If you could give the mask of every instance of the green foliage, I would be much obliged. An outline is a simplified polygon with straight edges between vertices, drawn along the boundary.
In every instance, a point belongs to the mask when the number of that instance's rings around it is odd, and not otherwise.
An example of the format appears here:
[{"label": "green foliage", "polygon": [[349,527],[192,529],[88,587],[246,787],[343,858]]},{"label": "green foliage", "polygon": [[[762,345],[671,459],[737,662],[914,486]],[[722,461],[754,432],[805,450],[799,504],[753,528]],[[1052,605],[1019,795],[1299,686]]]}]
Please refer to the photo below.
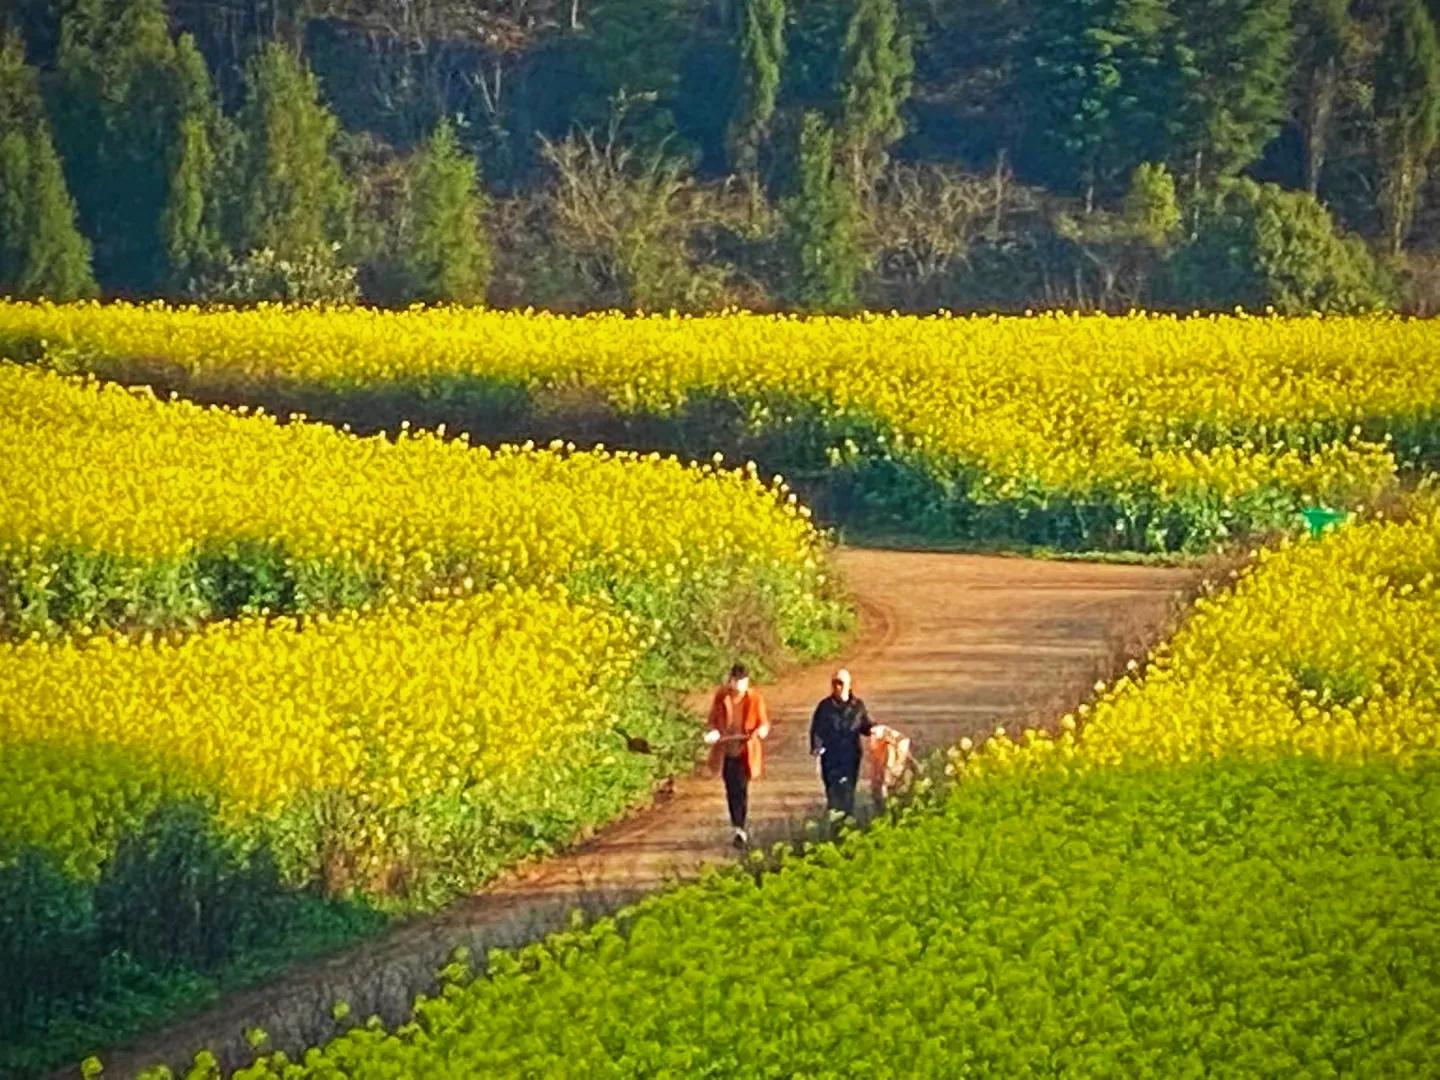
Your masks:
[{"label": "green foliage", "polygon": [[220,168],[231,148],[228,123],[216,104],[209,72],[192,38],[182,35],[176,48],[176,67],[179,74],[180,97],[177,123],[170,152],[169,184],[160,225],[171,287],[184,291],[219,260],[223,251],[223,197],[219,182]]},{"label": "green foliage", "polygon": [[[192,47],[183,59],[169,33],[168,16],[163,0],[73,0],[64,13],[57,67],[57,134],[68,177],[77,202],[84,231],[94,240],[98,275],[107,288],[151,292],[172,281],[167,242],[172,237],[167,206],[190,197],[187,193],[170,194],[177,155],[183,150],[182,129],[204,103],[195,100],[196,91],[209,94],[203,62]],[[191,159],[179,180],[202,188],[209,183],[208,161]]]},{"label": "green foliage", "polygon": [[[808,860],[781,854],[777,873],[723,875],[513,953],[492,952],[484,976],[417,1003],[414,1024],[395,1034],[356,1028],[287,1069],[277,1057],[245,1072],[250,1080],[347,1072],[424,1076],[443,1068],[474,1075],[888,1075],[903,1061],[906,1075],[1296,1074],[1325,1069],[1407,1075],[1425,1071],[1440,1006],[1432,959],[1440,948],[1434,763],[1409,771],[1384,762],[1350,767],[1293,759],[1254,765],[1233,760],[1169,770],[1118,769],[1075,777],[1055,771],[963,785],[939,808],[814,851]],[[738,994],[747,1002],[744,1039],[714,1015],[733,1007]],[[735,926],[745,927],[744,964],[737,967]]]},{"label": "green foliage", "polygon": [[785,0],[744,0],[739,48],[740,68],[740,93],[730,125],[728,145],[732,166],[739,172],[753,174],[757,169],[760,149],[774,114],[780,88],[786,48],[785,31],[787,9]]},{"label": "green foliage", "polygon": [[355,570],[319,560],[293,558],[276,544],[242,541],[221,545],[205,545],[183,558],[157,561],[131,560],[111,553],[59,548],[0,559],[0,638],[60,638],[78,632],[192,629],[207,621],[259,614],[298,615],[355,607],[378,598],[379,584]]},{"label": "green foliage", "polygon": [[[1181,233],[1181,215],[1174,179],[1163,164],[1145,163],[1136,168],[1119,213],[1096,210],[1077,216],[1062,214],[1056,218],[1056,236],[1073,245],[1085,262],[1076,268],[1077,303],[1090,303],[1102,310],[1137,310],[1150,304],[1150,282],[1172,250]],[[1095,282],[1089,295],[1082,291],[1088,278]]]},{"label": "green foliage", "polygon": [[567,306],[565,293],[581,288],[594,306],[650,310],[695,310],[711,304],[723,293],[723,267],[703,264],[694,251],[697,234],[713,212],[684,159],[657,149],[646,151],[617,142],[615,127],[603,141],[590,132],[543,144],[542,154],[553,170],[554,182],[544,205],[549,245],[541,254],[561,307]]},{"label": "green foliage", "polygon": [[1144,163],[1136,169],[1125,197],[1122,218],[1137,240],[1156,250],[1164,250],[1178,238],[1181,228],[1182,218],[1173,177],[1163,164]]},{"label": "green foliage", "polygon": [[1067,3],[1040,3],[1023,45],[1030,58],[1017,77],[1028,117],[1034,156],[1056,170],[1064,187],[1081,189],[1090,205],[1097,189],[1111,186],[1142,162],[1164,157],[1161,118],[1167,111],[1166,52],[1174,21],[1164,0],[1077,0]]},{"label": "green foliage", "polygon": [[66,875],[49,855],[32,847],[9,865],[0,866],[0,969],[16,976],[0,979],[0,1042],[15,1038],[25,1027],[43,1024],[58,1002],[84,997],[97,983],[96,949],[97,945],[90,891]]},{"label": "green foliage", "polygon": [[141,963],[156,968],[180,965],[207,970],[266,934],[268,912],[282,893],[274,863],[262,854],[245,858],[233,850],[212,819],[211,809],[194,802],[176,802],[160,806],[132,832],[123,837],[103,869],[95,886],[95,912],[102,953],[120,949]]},{"label": "green foliage", "polygon": [[1296,61],[1300,98],[1297,118],[1303,143],[1305,188],[1313,195],[1318,194],[1322,172],[1328,156],[1335,110],[1342,86],[1359,51],[1361,40],[1358,24],[1350,14],[1351,0],[1312,0],[1294,6]]},{"label": "green foliage", "polygon": [[1340,235],[1325,208],[1310,196],[1243,179],[1223,182],[1200,209],[1197,237],[1178,252],[1171,267],[1170,300],[1181,305],[1260,310],[1269,307],[1290,315],[1312,311],[1356,312],[1384,307],[1388,302],[1389,285],[1361,240]]},{"label": "green foliage", "polygon": [[[1114,205],[1139,163],[1166,162],[1191,203],[1216,181],[1258,167],[1265,178],[1321,196],[1339,220],[1396,253],[1432,248],[1440,215],[1424,212],[1433,141],[1425,132],[1436,102],[1434,0],[990,0],[976,5],[914,0],[587,0],[468,5],[457,0],[403,5],[404,19],[374,3],[260,4],[267,14],[241,18],[224,6],[157,0],[9,0],[2,21],[23,35],[31,64],[46,73],[53,134],[100,282],[110,294],[186,296],[230,253],[270,249],[291,260],[341,242],[372,303],[393,304],[407,295],[377,222],[403,226],[398,166],[439,117],[453,116],[484,161],[490,186],[511,196],[495,210],[494,299],[577,311],[629,303],[622,288],[557,256],[545,224],[541,143],[586,133],[599,137],[618,105],[620,144],[644,159],[657,151],[687,159],[708,198],[682,208],[698,251],[645,272],[674,280],[643,290],[648,306],[767,308],[791,295],[772,247],[755,239],[767,231],[766,193],[791,187],[791,148],[807,110],[831,123],[845,169],[867,189],[883,187],[883,166],[901,134],[906,165],[994,175],[994,193],[982,246],[949,281],[929,272],[914,289],[892,269],[861,289],[871,301],[908,310],[1003,303],[1006,308],[1124,306],[1135,298],[1038,212],[1032,196],[1083,196],[1085,214]],[[227,109],[251,92],[262,49],[303,48],[352,138],[372,142],[322,179],[310,153],[274,147],[269,171],[240,149],[227,118],[191,93],[207,59]],[[738,202],[728,169],[750,193],[748,212],[718,224],[709,212],[715,203]],[[314,142],[313,123],[264,121],[280,141]],[[997,281],[970,272],[970,262],[996,267]],[[193,45],[171,37],[172,26],[194,34]],[[274,163],[299,162],[293,177]],[[314,99],[313,84],[290,97]]]},{"label": "green foliage", "polygon": [[1408,239],[1431,157],[1440,138],[1440,44],[1433,19],[1422,0],[1392,0],[1388,7],[1388,27],[1376,65],[1375,104],[1381,173],[1380,207],[1391,254],[1399,254]]},{"label": "green foliage", "polygon": [[[213,829],[191,803],[160,806],[139,824],[149,840],[130,840],[129,870],[108,869],[106,904],[124,906],[97,908],[96,881],[57,866],[49,853],[31,846],[0,869],[0,961],[27,977],[0,981],[0,1076],[31,1076],[69,1063],[98,1046],[110,1046],[215,998],[220,988],[244,984],[383,928],[387,920],[369,907],[276,890],[263,855],[244,859],[215,850]],[[227,958],[200,969],[167,948],[171,944],[208,943]],[[162,859],[134,855],[141,849],[200,858],[199,868],[178,873]],[[128,940],[159,949],[156,964],[148,964],[122,947]],[[102,939],[101,922],[111,926],[111,937]],[[120,878],[127,873],[135,878],[122,888]],[[221,881],[235,887],[216,890]]]},{"label": "green foliage", "polygon": [[673,108],[680,81],[680,69],[690,28],[685,17],[686,0],[596,0],[587,10],[582,67],[589,84],[581,101],[566,110],[568,114],[586,125],[604,124],[615,101],[626,102],[625,125],[627,134],[643,151],[653,151],[676,132]]},{"label": "green foliage", "polygon": [[1177,0],[1173,8],[1180,37],[1175,50],[1178,67],[1179,97],[1173,123],[1177,131],[1174,156],[1188,163],[1198,180],[1233,175],[1255,161],[1277,133],[1289,113],[1289,91],[1293,73],[1291,0]]},{"label": "green foliage", "polygon": [[856,0],[842,47],[839,90],[841,99],[840,139],[854,182],[870,181],[885,164],[887,148],[903,135],[904,125],[900,110],[910,95],[914,65],[911,42],[901,29],[896,0]]},{"label": "green foliage", "polygon": [[294,261],[313,259],[349,239],[353,195],[334,153],[338,122],[321,100],[317,80],[300,59],[283,46],[269,42],[252,62],[247,74],[247,97],[239,121],[243,146],[241,158],[239,206],[239,249],[253,251],[273,251],[278,259]]},{"label": "green foliage", "polygon": [[836,94],[841,84],[840,67],[846,33],[854,10],[853,0],[807,0],[791,7],[787,14],[786,48],[787,64],[783,77],[782,100],[793,109],[818,111],[834,121],[837,114]]},{"label": "green foliage", "polygon": [[833,132],[817,113],[806,114],[799,141],[798,168],[798,190],[783,203],[783,244],[786,251],[791,278],[786,287],[791,301],[808,310],[846,310],[857,304],[856,283],[865,263],[858,237],[858,200],[846,177],[836,168]]},{"label": "green foliage", "polygon": [[40,98],[35,73],[26,65],[21,44],[12,34],[0,34],[0,294],[67,301],[92,295],[96,288],[90,266],[90,246],[76,228],[76,207],[69,194]]},{"label": "green foliage", "polygon": [[417,158],[412,168],[408,235],[401,240],[400,260],[408,298],[430,302],[483,303],[491,271],[491,256],[483,219],[485,203],[478,186],[476,162],[460,145],[449,121],[440,124]]}]

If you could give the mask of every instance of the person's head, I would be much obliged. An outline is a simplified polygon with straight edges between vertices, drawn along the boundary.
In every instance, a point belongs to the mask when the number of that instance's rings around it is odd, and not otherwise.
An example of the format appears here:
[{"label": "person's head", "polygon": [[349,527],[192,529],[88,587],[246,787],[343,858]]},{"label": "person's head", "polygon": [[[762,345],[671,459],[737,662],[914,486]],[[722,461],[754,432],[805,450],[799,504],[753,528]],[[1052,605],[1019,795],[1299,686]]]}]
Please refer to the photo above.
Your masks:
[{"label": "person's head", "polygon": [[747,667],[741,663],[735,663],[731,668],[728,676],[726,685],[737,696],[743,695],[748,691],[749,683],[749,673]]},{"label": "person's head", "polygon": [[835,671],[831,679],[831,686],[832,696],[841,701],[848,700],[851,694],[852,681],[850,673],[847,669],[842,668]]}]

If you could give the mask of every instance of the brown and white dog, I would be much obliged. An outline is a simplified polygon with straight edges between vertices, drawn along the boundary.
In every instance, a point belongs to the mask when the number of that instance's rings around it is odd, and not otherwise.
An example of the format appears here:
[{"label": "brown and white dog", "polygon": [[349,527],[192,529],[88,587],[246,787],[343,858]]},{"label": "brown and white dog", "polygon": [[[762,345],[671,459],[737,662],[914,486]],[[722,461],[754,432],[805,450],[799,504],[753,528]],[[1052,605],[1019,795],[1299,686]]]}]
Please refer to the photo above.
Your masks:
[{"label": "brown and white dog", "polygon": [[911,751],[911,738],[885,725],[877,725],[869,739],[865,754],[866,769],[869,775],[871,795],[877,805],[882,805],[888,796],[900,790],[914,778],[918,769]]}]

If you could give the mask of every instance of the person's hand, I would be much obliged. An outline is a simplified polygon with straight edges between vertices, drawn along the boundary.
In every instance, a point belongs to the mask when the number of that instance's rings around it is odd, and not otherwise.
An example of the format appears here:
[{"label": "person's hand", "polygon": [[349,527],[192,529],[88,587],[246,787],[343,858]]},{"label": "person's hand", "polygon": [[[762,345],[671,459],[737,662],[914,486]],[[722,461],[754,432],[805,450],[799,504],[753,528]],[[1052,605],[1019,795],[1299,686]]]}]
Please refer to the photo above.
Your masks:
[{"label": "person's hand", "polygon": [[767,724],[763,724],[756,730],[756,736],[762,740],[768,738],[770,731],[770,726]]},{"label": "person's hand", "polygon": [[706,745],[713,745],[719,742],[721,735],[720,731],[714,728],[710,728],[704,733],[703,740]]}]

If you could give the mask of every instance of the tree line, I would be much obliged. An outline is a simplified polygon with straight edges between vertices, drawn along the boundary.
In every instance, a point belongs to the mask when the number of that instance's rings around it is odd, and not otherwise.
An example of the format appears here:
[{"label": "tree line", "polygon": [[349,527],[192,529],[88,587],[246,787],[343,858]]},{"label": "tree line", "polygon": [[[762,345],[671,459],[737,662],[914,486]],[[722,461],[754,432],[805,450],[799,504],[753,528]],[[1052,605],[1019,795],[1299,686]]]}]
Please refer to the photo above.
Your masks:
[{"label": "tree line", "polygon": [[0,17],[0,294],[64,298],[93,295],[170,298],[490,302],[554,307],[961,308],[1277,307],[1287,310],[1440,307],[1440,78],[1437,0],[685,0],[14,0]]}]

